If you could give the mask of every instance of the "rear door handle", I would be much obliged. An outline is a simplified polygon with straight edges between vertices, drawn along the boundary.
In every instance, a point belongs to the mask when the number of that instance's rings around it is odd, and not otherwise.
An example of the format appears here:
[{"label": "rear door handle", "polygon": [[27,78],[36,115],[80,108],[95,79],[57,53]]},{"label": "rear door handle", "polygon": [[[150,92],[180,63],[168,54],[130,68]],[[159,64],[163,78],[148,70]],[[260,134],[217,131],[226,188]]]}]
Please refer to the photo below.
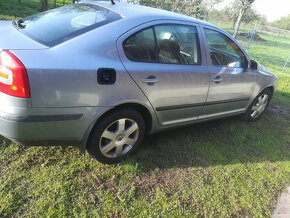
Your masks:
[{"label": "rear door handle", "polygon": [[151,75],[152,76],[148,76],[147,78],[142,79],[143,84],[144,83],[147,83],[149,85],[154,85],[154,84],[159,82],[159,78],[158,80],[155,76]]},{"label": "rear door handle", "polygon": [[155,83],[159,82],[159,80],[155,78],[156,79],[151,79],[145,78],[147,79],[142,79],[142,82],[145,83]]},{"label": "rear door handle", "polygon": [[220,83],[223,79],[222,80],[221,76],[217,76],[212,79],[216,84]]}]

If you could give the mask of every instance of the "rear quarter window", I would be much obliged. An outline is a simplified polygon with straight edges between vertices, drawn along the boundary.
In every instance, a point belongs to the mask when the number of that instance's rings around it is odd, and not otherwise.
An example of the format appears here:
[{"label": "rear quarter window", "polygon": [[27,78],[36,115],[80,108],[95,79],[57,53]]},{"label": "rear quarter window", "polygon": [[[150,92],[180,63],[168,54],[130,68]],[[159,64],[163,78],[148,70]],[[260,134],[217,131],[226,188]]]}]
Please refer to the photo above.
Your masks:
[{"label": "rear quarter window", "polygon": [[17,23],[15,21],[15,26],[23,33],[33,39],[45,45],[49,46],[53,46],[61,43],[84,33],[122,18],[119,14],[107,9],[100,6],[86,3],[81,3],[79,4],[73,4],[30,16],[21,20],[21,25],[16,25]]}]

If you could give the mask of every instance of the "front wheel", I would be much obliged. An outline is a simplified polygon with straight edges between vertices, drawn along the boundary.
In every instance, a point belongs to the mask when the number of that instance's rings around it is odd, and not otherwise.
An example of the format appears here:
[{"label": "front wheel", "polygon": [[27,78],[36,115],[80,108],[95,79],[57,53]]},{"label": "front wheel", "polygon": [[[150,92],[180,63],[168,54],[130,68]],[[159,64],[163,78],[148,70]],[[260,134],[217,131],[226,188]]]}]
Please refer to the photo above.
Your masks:
[{"label": "front wheel", "polygon": [[265,89],[256,97],[247,110],[244,116],[245,120],[250,121],[255,121],[259,119],[264,112],[268,105],[271,99],[272,95],[271,91],[269,89]]},{"label": "front wheel", "polygon": [[145,131],[145,125],[144,121],[142,117],[137,111],[133,110],[120,110],[112,113],[108,115],[102,119],[97,124],[91,135],[90,139],[88,143],[88,151],[94,158],[103,163],[114,163],[119,162],[131,154],[138,148],[144,137]]}]

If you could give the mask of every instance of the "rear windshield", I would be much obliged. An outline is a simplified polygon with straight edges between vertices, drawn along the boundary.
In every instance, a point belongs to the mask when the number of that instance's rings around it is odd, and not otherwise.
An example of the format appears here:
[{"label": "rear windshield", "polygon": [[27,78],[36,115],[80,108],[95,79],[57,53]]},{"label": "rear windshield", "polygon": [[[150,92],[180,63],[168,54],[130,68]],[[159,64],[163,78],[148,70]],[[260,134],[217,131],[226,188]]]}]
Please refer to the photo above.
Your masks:
[{"label": "rear windshield", "polygon": [[48,11],[27,17],[16,22],[13,23],[20,31],[28,36],[33,39],[45,45],[49,46],[53,46],[61,43],[86,32],[122,18],[119,14],[107,9],[96,5],[85,3],[80,3],[78,4],[73,4]]}]

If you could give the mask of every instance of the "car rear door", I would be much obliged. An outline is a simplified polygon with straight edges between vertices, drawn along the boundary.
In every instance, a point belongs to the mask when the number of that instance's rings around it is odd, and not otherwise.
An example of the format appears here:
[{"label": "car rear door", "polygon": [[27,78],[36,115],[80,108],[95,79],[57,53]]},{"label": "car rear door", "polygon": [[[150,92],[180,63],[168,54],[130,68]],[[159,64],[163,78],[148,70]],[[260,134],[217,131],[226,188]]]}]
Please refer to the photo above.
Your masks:
[{"label": "car rear door", "polygon": [[148,23],[137,27],[121,36],[118,40],[117,45],[121,60],[126,69],[132,78],[145,94],[154,108],[160,123],[163,125],[170,125],[191,122],[197,120],[206,100],[209,87],[209,73],[205,61],[205,55],[200,31],[198,25],[192,25],[171,21],[169,22],[163,21],[163,23],[157,22]]},{"label": "car rear door", "polygon": [[231,114],[239,113],[245,111],[248,105],[255,87],[256,73],[248,68],[249,59],[237,43],[221,31],[217,29],[205,26],[202,29],[203,33],[209,66],[210,76],[210,87],[208,97],[204,109],[200,115],[200,119],[204,119]]}]

